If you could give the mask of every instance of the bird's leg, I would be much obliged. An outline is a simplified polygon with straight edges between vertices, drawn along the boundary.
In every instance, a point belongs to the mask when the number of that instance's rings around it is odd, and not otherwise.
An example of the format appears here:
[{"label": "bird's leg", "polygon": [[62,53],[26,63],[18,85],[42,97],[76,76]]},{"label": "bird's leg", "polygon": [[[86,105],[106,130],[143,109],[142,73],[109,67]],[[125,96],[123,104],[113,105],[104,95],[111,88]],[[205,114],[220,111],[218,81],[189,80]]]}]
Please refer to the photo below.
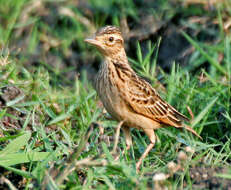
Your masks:
[{"label": "bird's leg", "polygon": [[143,160],[148,154],[153,147],[154,147],[154,143],[151,142],[147,147],[143,154],[142,155],[139,160],[136,164],[136,170],[139,171],[140,166]]},{"label": "bird's leg", "polygon": [[121,126],[123,125],[124,121],[120,121],[118,125],[117,124],[116,133],[114,144],[114,145],[112,153],[115,153],[116,151],[116,150],[118,143],[120,131]]},{"label": "bird's leg", "polygon": [[147,135],[149,138],[151,142],[147,147],[137,163],[136,164],[136,170],[139,171],[140,166],[142,163],[143,159],[147,156],[150,151],[154,146],[156,141],[156,137],[154,133],[154,130],[149,128],[150,129],[144,129],[144,131]]},{"label": "bird's leg", "polygon": [[[132,140],[129,127],[125,126],[122,126],[122,129],[124,133],[126,144],[126,146],[127,144],[126,149],[123,150],[122,155],[126,154],[125,153],[125,151],[129,150],[132,144]],[[119,159],[119,154],[115,159],[115,161]]]},{"label": "bird's leg", "polygon": [[[122,127],[124,134],[126,143],[127,147],[126,145],[126,150],[129,150],[132,144],[132,140],[130,130],[130,128],[126,126],[124,126]],[[123,151],[123,155],[125,152],[126,151]]]}]

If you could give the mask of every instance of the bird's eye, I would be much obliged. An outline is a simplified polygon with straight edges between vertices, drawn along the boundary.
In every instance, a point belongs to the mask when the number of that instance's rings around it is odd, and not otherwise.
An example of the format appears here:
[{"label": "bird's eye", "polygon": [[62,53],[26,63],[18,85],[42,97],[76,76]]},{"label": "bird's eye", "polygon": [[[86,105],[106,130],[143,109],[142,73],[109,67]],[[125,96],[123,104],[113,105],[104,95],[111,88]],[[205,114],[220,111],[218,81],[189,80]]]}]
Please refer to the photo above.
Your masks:
[{"label": "bird's eye", "polygon": [[114,41],[114,38],[113,37],[109,37],[109,41],[112,42]]}]

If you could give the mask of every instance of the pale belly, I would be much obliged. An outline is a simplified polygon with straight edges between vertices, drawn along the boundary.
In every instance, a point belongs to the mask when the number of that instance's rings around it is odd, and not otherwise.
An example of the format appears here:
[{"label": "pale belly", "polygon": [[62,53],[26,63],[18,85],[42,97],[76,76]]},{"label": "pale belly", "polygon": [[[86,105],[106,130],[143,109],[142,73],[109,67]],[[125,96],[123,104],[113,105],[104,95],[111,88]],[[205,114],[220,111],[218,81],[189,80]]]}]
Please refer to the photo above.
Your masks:
[{"label": "pale belly", "polygon": [[101,75],[99,74],[96,81],[95,88],[99,97],[108,113],[112,116],[112,118],[118,121],[124,121],[124,125],[128,126],[129,127],[133,127],[138,129],[142,129],[149,128],[155,129],[160,127],[158,123],[157,123],[153,120],[135,112],[125,101],[121,96],[119,91],[113,84],[109,82],[109,80],[105,78]]},{"label": "pale belly", "polygon": [[[98,91],[97,89],[97,92],[104,106],[107,111],[112,117],[114,119],[118,121],[124,121],[124,125],[128,126],[129,127],[140,129],[143,129],[147,127],[150,128],[152,128],[157,125],[153,125],[153,123],[154,121],[141,115],[136,113],[129,108],[124,101],[125,100],[122,100],[119,94],[118,90],[114,90],[107,87],[102,90]],[[110,90],[110,92],[108,91],[106,90]]]},{"label": "pale belly", "polygon": [[122,120],[123,120],[124,111],[124,107],[123,102],[120,97],[119,93],[117,90],[110,87],[102,84],[102,86],[101,90],[97,90],[97,92],[104,106],[107,111],[114,119],[119,121]]}]

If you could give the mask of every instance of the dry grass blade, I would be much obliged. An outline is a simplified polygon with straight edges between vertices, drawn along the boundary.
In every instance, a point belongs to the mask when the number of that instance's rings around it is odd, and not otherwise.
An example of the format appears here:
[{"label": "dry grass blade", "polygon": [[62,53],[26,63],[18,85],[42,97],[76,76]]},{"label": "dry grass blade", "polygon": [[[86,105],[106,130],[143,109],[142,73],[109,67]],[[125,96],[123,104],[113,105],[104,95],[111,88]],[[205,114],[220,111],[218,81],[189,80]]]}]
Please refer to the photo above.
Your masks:
[{"label": "dry grass blade", "polygon": [[3,176],[0,178],[0,184],[4,184],[4,183],[8,185],[9,189],[13,190],[17,190],[17,189],[11,182],[11,181]]},{"label": "dry grass blade", "polygon": [[187,109],[191,117],[191,121],[192,120],[194,119],[194,115],[190,107],[188,106],[187,105]]},{"label": "dry grass blade", "polygon": [[93,24],[89,19],[82,15],[78,14],[78,15],[75,13],[69,8],[65,7],[61,7],[59,10],[59,13],[63,15],[75,18],[77,21],[81,23],[88,28],[89,31],[92,32],[96,30]]},{"label": "dry grass blade", "polygon": [[9,58],[8,60],[9,56],[9,52],[7,49],[5,54],[7,55],[2,55],[4,54],[4,50],[1,50],[0,57],[0,66],[4,66],[10,63]]},{"label": "dry grass blade", "polygon": [[91,158],[81,159],[83,160],[77,161],[76,160],[75,167],[90,166],[104,166],[108,163],[107,162],[105,159],[101,160],[97,161],[99,160],[93,160],[92,156]]}]

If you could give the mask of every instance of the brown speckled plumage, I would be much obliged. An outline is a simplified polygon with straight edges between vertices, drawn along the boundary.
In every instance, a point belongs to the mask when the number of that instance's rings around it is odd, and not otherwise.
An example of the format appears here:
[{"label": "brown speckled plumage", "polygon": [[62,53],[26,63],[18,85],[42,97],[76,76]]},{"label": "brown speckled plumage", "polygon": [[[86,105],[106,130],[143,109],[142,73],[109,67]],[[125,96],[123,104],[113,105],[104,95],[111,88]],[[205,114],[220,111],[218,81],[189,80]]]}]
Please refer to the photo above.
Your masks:
[{"label": "brown speckled plumage", "polygon": [[183,121],[187,121],[189,119],[179,112],[169,104],[163,100],[152,86],[147,82],[139,77],[133,70],[128,62],[124,47],[124,41],[120,31],[117,27],[111,26],[107,26],[98,30],[92,39],[86,39],[85,41],[97,47],[104,57],[105,58],[96,77],[95,84],[95,88],[104,106],[113,118],[119,121],[123,121],[122,129],[124,130],[128,150],[133,142],[130,135],[130,127],[134,127],[143,130],[149,138],[151,142],[140,159],[137,164],[137,168],[138,170],[142,162],[142,161],[153,147],[157,138],[154,133],[154,130],[162,127],[162,124],[176,127],[177,128],[185,128],[197,136],[200,137],[194,130],[182,123]]}]

